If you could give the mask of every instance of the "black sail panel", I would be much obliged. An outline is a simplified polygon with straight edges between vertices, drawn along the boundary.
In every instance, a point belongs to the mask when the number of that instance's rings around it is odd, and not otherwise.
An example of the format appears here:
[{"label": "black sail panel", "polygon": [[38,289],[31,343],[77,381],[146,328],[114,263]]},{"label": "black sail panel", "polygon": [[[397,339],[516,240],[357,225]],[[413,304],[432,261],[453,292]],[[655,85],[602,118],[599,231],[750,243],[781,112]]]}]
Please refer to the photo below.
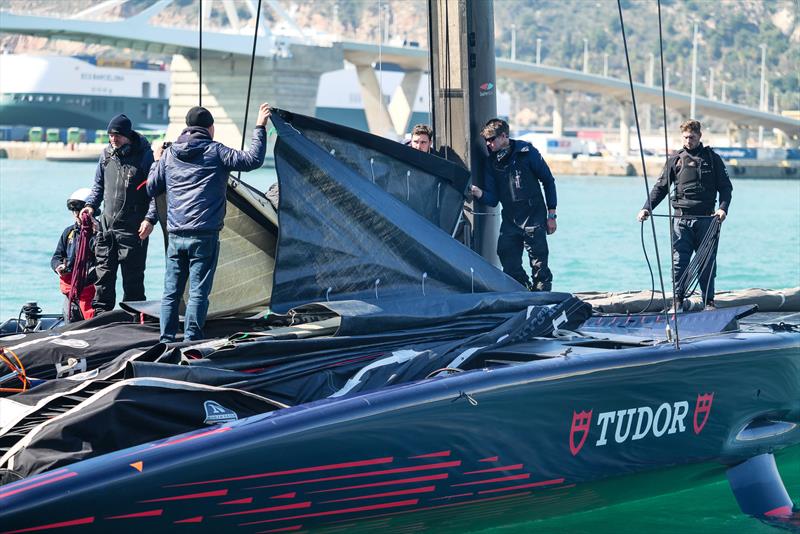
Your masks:
[{"label": "black sail panel", "polygon": [[284,120],[280,113],[273,113],[272,119],[279,135],[275,150],[275,160],[280,189],[279,234],[271,306],[274,311],[282,312],[306,302],[351,299],[372,300],[414,295],[431,296],[442,294],[501,291],[520,291],[522,287],[404,203],[335,157]]}]

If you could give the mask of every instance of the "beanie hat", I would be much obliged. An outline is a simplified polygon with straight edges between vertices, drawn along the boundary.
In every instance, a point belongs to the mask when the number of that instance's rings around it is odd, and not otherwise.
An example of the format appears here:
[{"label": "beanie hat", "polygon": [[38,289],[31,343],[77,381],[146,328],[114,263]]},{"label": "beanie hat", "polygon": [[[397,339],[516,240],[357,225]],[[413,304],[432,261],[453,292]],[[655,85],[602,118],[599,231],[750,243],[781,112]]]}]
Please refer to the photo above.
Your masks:
[{"label": "beanie hat", "polygon": [[205,107],[195,106],[189,110],[186,116],[186,125],[191,127],[196,126],[208,128],[214,124],[214,120],[212,115]]},{"label": "beanie hat", "polygon": [[132,127],[130,119],[125,114],[119,114],[111,119],[108,125],[107,132],[121,135],[129,139],[132,137]]}]

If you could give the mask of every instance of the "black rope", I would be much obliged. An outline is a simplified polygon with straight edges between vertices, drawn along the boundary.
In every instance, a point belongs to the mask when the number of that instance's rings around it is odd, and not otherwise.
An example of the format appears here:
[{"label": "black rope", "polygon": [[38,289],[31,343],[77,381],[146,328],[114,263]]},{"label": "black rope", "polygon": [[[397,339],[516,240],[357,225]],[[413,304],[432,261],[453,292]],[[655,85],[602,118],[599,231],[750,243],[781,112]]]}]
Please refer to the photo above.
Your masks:
[{"label": "black rope", "polygon": [[[436,119],[434,111],[434,105],[436,77],[434,70],[435,61],[434,56],[435,54],[433,41],[428,43],[429,69],[429,118],[433,132],[435,137],[439,137],[438,131],[436,125]],[[434,36],[434,2],[428,1],[428,37],[431,41]],[[438,50],[438,42],[437,47]]]},{"label": "black rope", "polygon": [[[252,84],[254,73],[254,62],[256,54],[259,24],[262,0],[258,0],[255,23],[252,51],[251,55],[249,76],[244,118],[242,130],[241,148],[239,149],[244,150],[248,119],[248,115],[251,97]],[[239,171],[236,179],[241,179],[241,171]]]},{"label": "black rope", "polygon": [[202,43],[203,29],[203,0],[199,0],[199,44],[198,67],[199,74],[198,95],[198,105],[202,107],[202,53],[203,47]]},{"label": "black rope", "polygon": [[[669,149],[666,99],[665,92],[665,74],[661,7],[661,0],[657,1],[658,12],[660,64],[661,72],[662,107],[665,148],[665,169],[667,172],[667,191],[669,192],[672,186],[671,181],[671,174],[667,168],[669,161]],[[675,250],[675,236],[673,230],[673,224],[671,198],[670,194],[667,199],[667,206],[669,219],[669,231],[671,251]],[[670,261],[670,265],[673,293],[673,309],[677,310],[677,302],[675,272],[675,268],[674,261]],[[677,318],[674,325],[675,333],[675,343],[676,349],[680,349],[680,339]]]},{"label": "black rope", "polygon": [[675,293],[679,295],[678,299],[684,299],[693,295],[699,286],[701,277],[704,272],[710,272],[705,290],[703,294],[707,296],[711,281],[714,267],[711,263],[711,258],[715,258],[721,227],[721,221],[716,217],[712,217],[711,222],[701,242],[688,265],[677,282]]},{"label": "black rope", "polygon": [[[641,161],[643,173],[646,198],[649,198],[649,186],[642,142],[641,133],[632,76],[632,72],[624,25],[624,19],[621,4],[621,0],[617,0],[622,35],[628,74],[630,90],[635,121]],[[656,258],[663,301],[666,302],[666,296],[660,262],[660,257],[658,249],[657,238],[653,219],[651,217],[651,227],[655,248]],[[669,325],[668,315],[665,309],[665,315],[667,315],[667,324]]]}]

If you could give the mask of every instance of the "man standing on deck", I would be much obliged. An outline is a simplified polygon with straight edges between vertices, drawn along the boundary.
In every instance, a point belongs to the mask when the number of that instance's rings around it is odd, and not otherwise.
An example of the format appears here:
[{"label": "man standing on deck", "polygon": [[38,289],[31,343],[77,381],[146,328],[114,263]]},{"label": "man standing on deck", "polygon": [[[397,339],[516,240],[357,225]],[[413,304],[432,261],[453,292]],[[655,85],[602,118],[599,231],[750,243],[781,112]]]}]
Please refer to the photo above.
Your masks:
[{"label": "man standing on deck", "polygon": [[191,108],[186,116],[186,127],[172,146],[158,148],[155,155],[156,163],[151,168],[147,183],[147,193],[154,197],[166,191],[168,243],[164,288],[161,306],[160,329],[162,342],[174,342],[178,331],[179,306],[187,281],[189,285],[189,298],[186,306],[184,326],[184,341],[203,340],[203,329],[209,304],[208,300],[219,255],[219,233],[223,226],[226,207],[226,193],[229,171],[250,171],[262,167],[266,150],[266,123],[270,115],[269,104],[263,103],[260,107],[250,147],[247,151],[234,150],[214,141],[214,118],[208,110],[200,106]]},{"label": "man standing on deck", "polygon": [[[550,291],[552,287],[552,274],[548,266],[549,251],[546,236],[557,231],[556,214],[557,199],[555,181],[549,168],[539,152],[528,142],[510,139],[508,123],[499,119],[491,119],[480,132],[489,151],[483,189],[473,185],[470,190],[475,198],[490,206],[496,206],[498,201],[502,203],[501,226],[497,246],[497,252],[504,272],[533,291]],[[530,280],[522,265],[522,248],[527,249],[532,275]]]},{"label": "man standing on deck", "polygon": [[424,124],[416,124],[412,130],[411,134],[411,138],[408,144],[410,147],[423,152],[430,153],[432,149],[432,129],[428,126]]},{"label": "man standing on deck", "polygon": [[[692,254],[697,252],[715,217],[720,223],[725,220],[732,196],[732,185],[721,157],[700,142],[702,134],[700,122],[691,119],[682,123],[680,128],[684,146],[674,155],[669,157],[660,177],[650,192],[648,200],[636,217],[641,222],[645,221],[654,209],[668,193],[670,185],[674,184],[672,199],[675,218],[672,225],[674,246],[673,255],[674,280],[678,283],[689,265]],[[710,255],[700,274],[699,281],[705,308],[715,308],[714,300],[717,246],[715,242]],[[677,297],[676,308],[681,310],[687,287],[675,287]],[[715,210],[716,197],[719,196],[719,207]]]},{"label": "man standing on deck", "polygon": [[107,129],[110,143],[101,154],[96,171],[93,188],[81,213],[88,213],[91,217],[102,202],[104,210],[100,218],[100,231],[97,236],[95,249],[97,282],[93,306],[97,314],[111,310],[115,307],[117,271],[121,266],[123,287],[123,301],[145,301],[144,274],[149,237],[156,219],[155,201],[149,197],[145,189],[148,172],[153,161],[153,154],[148,140],[133,130],[131,122],[125,115],[120,114],[111,119]]}]

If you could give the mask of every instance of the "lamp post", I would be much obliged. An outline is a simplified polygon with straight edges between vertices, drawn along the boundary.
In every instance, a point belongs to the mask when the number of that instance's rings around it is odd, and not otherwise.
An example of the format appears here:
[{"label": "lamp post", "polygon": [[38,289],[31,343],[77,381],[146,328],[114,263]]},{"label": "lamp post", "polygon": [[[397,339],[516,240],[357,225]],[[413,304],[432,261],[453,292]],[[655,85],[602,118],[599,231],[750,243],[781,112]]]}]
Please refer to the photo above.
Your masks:
[{"label": "lamp post", "polygon": [[695,113],[696,109],[695,98],[696,100],[696,78],[697,56],[698,26],[696,22],[694,24],[693,40],[692,63],[691,95],[690,106],[690,118],[696,119]]},{"label": "lamp post", "polygon": [[537,37],[536,42],[536,64],[540,64],[541,62],[541,47],[542,39]]},{"label": "lamp post", "polygon": [[583,65],[583,71],[584,73],[588,73],[588,40],[589,39],[585,38],[583,40],[584,44]]},{"label": "lamp post", "polygon": [[511,28],[511,60],[514,61],[516,60],[516,25],[512,23]]},{"label": "lamp post", "polygon": [[[761,66],[760,89],[759,110],[764,112],[766,101],[765,94],[766,84],[765,69],[767,44],[763,43],[759,45],[761,49]],[[763,146],[763,126],[759,126],[758,142],[759,146]]]},{"label": "lamp post", "polygon": [[713,67],[709,67],[709,75],[708,96],[711,99],[715,98],[714,97],[714,71]]},{"label": "lamp post", "polygon": [[608,77],[608,59],[609,55],[608,53],[604,53],[603,71],[603,75],[604,77]]}]

